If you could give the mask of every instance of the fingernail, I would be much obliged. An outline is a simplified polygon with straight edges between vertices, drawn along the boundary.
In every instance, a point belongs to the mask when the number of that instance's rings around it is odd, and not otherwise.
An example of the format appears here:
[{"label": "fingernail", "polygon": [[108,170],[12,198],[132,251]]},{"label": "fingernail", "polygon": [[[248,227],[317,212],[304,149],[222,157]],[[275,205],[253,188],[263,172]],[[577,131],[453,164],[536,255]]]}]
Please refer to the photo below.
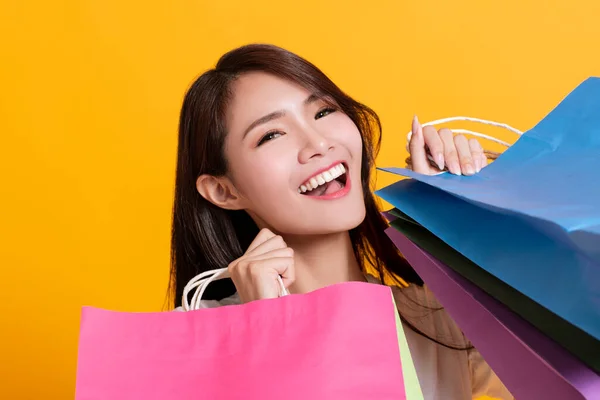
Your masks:
[{"label": "fingernail", "polygon": [[412,131],[413,135],[417,135],[419,131],[419,122],[417,116],[415,115],[413,119],[412,126]]},{"label": "fingernail", "polygon": [[462,175],[461,172],[460,164],[456,161],[450,163],[449,168],[452,173],[456,175]]},{"label": "fingernail", "polygon": [[465,164],[465,168],[466,172],[468,175],[472,175],[475,174],[475,170],[472,164],[468,163],[469,164]]},{"label": "fingernail", "polygon": [[439,169],[442,170],[444,170],[444,158],[442,153],[440,152],[436,154],[435,159]]},{"label": "fingernail", "polygon": [[476,159],[474,160],[475,168],[476,172],[479,173],[481,169],[481,164],[480,160]]}]

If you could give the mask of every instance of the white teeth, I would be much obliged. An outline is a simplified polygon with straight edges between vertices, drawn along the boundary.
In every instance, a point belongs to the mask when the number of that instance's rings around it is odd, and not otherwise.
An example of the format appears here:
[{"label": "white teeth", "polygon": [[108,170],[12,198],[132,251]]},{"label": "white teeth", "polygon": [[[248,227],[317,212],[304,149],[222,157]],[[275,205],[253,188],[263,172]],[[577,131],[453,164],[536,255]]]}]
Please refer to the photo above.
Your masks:
[{"label": "white teeth", "polygon": [[346,169],[343,164],[340,163],[326,171],[313,177],[306,182],[301,185],[298,189],[298,193],[304,193],[313,190],[319,186],[331,181],[346,173]]}]

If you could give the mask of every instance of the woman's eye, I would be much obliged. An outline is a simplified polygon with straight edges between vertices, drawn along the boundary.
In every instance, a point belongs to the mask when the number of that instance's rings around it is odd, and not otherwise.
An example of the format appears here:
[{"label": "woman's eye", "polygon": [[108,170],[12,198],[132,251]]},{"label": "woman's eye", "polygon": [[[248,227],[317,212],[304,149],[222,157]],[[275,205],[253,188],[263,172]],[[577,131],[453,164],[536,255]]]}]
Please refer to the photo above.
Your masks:
[{"label": "woman's eye", "polygon": [[284,133],[280,131],[272,131],[270,132],[269,132],[262,137],[258,143],[257,146],[259,146],[265,143],[266,142],[284,135]]},{"label": "woman's eye", "polygon": [[317,120],[336,111],[334,108],[327,108],[320,110],[315,116],[315,120]]}]

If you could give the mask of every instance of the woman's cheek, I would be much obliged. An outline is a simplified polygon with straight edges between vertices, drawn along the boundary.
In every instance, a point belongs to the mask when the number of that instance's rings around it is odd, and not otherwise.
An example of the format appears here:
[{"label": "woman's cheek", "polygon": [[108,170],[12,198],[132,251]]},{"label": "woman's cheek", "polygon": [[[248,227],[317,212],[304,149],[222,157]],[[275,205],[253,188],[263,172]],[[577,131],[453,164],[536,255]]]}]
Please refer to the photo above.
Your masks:
[{"label": "woman's cheek", "polygon": [[290,189],[290,174],[285,162],[281,158],[271,154],[269,157],[261,158],[261,160],[255,160],[243,167],[243,180],[242,187],[246,188],[247,195],[253,204],[259,201],[262,203],[267,203],[267,206],[274,202],[276,198],[280,198],[285,195],[289,195]]},{"label": "woman's cheek", "polygon": [[352,156],[356,157],[356,153],[361,154],[362,150],[362,141],[360,132],[352,120],[346,114],[339,113],[336,117],[331,119],[331,124],[327,128],[332,139],[333,139],[339,144],[345,147],[350,151]]}]

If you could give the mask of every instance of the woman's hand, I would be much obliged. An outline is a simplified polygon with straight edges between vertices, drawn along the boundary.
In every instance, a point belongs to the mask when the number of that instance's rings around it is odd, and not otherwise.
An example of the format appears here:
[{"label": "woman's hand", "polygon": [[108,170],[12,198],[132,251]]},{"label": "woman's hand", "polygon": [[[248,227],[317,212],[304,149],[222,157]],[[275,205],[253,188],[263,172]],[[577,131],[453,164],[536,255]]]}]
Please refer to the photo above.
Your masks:
[{"label": "woman's hand", "polygon": [[283,283],[286,288],[294,281],[294,263],[293,250],[287,246],[282,237],[274,234],[269,229],[262,229],[253,241],[244,255],[231,263],[227,268],[243,303],[261,299],[276,298],[280,296],[280,285],[276,277],[281,276]]},{"label": "woman's hand", "polygon": [[[478,172],[487,165],[488,161],[483,149],[479,142],[475,139],[468,140],[464,135],[454,135],[451,130],[445,128],[438,130],[432,126],[427,126],[423,128],[415,115],[412,125],[412,135],[409,146],[412,165],[412,169],[416,172],[428,175],[434,175],[447,168],[450,173],[458,175],[472,175]],[[433,167],[428,159],[428,150],[438,167]]]}]

